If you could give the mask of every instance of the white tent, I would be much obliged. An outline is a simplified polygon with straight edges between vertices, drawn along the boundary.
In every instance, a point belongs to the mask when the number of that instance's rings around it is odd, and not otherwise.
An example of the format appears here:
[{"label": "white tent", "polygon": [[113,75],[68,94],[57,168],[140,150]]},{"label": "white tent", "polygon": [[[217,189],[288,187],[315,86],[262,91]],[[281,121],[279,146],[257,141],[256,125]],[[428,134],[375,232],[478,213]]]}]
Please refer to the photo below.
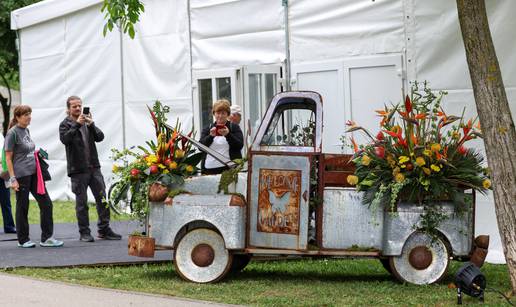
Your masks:
[{"label": "white tent", "polygon": [[[341,152],[340,140],[346,120],[351,119],[375,130],[377,123],[371,112],[386,103],[399,101],[412,80],[429,80],[433,89],[449,91],[444,108],[457,114],[467,105],[468,115],[475,115],[474,100],[454,1],[443,0],[429,1],[397,0],[327,0],[321,1],[299,0],[143,0],[146,6],[134,40],[115,32],[102,36],[103,16],[100,12],[101,0],[47,0],[12,12],[12,28],[19,34],[22,101],[34,108],[31,132],[37,144],[49,150],[53,179],[48,186],[53,198],[72,197],[66,171],[64,147],[58,140],[58,125],[65,116],[65,99],[72,94],[83,97],[84,104],[91,107],[97,124],[106,133],[106,140],[99,145],[99,152],[106,178],[110,173],[110,149],[139,144],[153,134],[145,106],[158,99],[172,107],[172,117],[180,118],[186,131],[193,125],[198,128],[210,120],[209,107],[214,98],[226,97],[243,108],[245,129],[253,128],[274,93],[286,88],[317,91],[323,95],[325,107],[324,122],[323,148],[325,152]],[[516,26],[512,12],[516,11],[516,2],[508,0],[487,2],[491,28],[513,114],[516,107],[516,63],[513,52],[516,46],[512,31]],[[476,234],[492,234],[488,261],[504,262],[494,211],[493,196],[477,197]],[[481,141],[474,144],[481,149]]]}]

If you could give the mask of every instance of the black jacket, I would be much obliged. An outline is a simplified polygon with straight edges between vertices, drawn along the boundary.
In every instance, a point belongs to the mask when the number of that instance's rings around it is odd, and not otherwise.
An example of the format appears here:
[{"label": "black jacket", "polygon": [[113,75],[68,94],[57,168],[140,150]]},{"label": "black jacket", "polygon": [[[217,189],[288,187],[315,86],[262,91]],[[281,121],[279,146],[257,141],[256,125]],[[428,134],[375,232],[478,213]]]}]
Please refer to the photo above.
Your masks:
[{"label": "black jacket", "polygon": [[[242,131],[238,125],[227,121],[225,126],[229,129],[229,133],[225,137],[229,145],[230,160],[239,159],[243,157],[241,151],[243,147],[243,135]],[[204,145],[209,147],[212,144],[214,137],[210,135],[210,130],[217,125],[215,122],[202,130],[201,136],[199,141]],[[202,169],[204,169],[205,156],[202,162]]]},{"label": "black jacket", "polygon": [[[66,117],[61,123],[59,127],[60,139],[66,148],[67,168],[68,176],[79,173],[83,173],[88,171],[88,164],[86,163],[85,148],[82,136],[80,130],[81,125],[69,117]],[[89,132],[90,162],[91,167],[96,168],[100,168],[99,160],[95,142],[99,142],[103,140],[104,136],[103,132],[93,124],[88,126]]]}]

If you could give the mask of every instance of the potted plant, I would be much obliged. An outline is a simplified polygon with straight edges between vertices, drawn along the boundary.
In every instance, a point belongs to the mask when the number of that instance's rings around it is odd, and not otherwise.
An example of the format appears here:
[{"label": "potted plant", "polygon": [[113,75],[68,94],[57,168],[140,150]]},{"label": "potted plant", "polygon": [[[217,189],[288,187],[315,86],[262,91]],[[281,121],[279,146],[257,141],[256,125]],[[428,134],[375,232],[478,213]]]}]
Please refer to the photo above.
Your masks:
[{"label": "potted plant", "polygon": [[425,81],[422,86],[416,82],[412,85],[410,96],[406,96],[404,103],[391,106],[375,111],[381,119],[379,132],[375,135],[352,121],[347,122],[348,128],[346,132],[362,131],[371,141],[367,144],[358,146],[352,136],[351,141],[355,153],[351,161],[356,165],[356,172],[346,178],[349,184],[356,185],[358,191],[363,191],[363,203],[372,206],[379,206],[395,213],[399,200],[424,206],[424,212],[419,225],[414,225],[417,229],[430,233],[447,217],[439,209],[439,202],[446,201],[454,203],[457,208],[473,201],[465,193],[466,188],[485,193],[490,187],[491,183],[488,177],[488,171],[483,165],[483,157],[473,149],[465,147],[468,140],[483,137],[476,119],[464,120],[464,111],[461,117],[445,113],[441,106],[442,99],[447,93],[442,91],[435,95],[427,86]]},{"label": "potted plant", "polygon": [[[149,209],[149,202],[163,202],[168,195],[175,195],[180,191],[186,177],[192,176],[197,170],[196,166],[202,158],[202,153],[196,151],[187,140],[180,135],[180,125],[178,121],[174,129],[170,129],[166,122],[166,115],[171,110],[157,100],[149,110],[156,132],[156,139],[147,141],[145,146],[138,146],[122,150],[112,149],[112,157],[115,162],[113,166],[114,182],[108,193],[109,205],[119,213],[127,209],[125,205],[129,207],[131,215],[137,219],[147,228],[146,221]],[[135,255],[140,256],[140,248],[151,246],[150,239],[140,235],[134,235],[129,238],[130,250],[134,250]],[[145,228],[145,233],[149,232]]]}]

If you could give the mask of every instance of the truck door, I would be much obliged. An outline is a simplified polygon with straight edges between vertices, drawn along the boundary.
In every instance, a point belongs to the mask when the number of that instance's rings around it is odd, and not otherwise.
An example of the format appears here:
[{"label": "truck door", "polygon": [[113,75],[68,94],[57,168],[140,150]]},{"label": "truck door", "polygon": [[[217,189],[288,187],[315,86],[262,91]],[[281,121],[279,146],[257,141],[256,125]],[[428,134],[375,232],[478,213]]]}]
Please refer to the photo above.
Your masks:
[{"label": "truck door", "polygon": [[321,150],[322,114],[322,102],[319,94],[312,92],[287,92],[276,95],[272,100],[253,142],[250,152],[250,184],[248,190],[248,197],[250,205],[248,213],[248,228],[249,247],[275,248],[303,250],[307,248],[309,203],[310,191],[310,175],[316,159]]}]

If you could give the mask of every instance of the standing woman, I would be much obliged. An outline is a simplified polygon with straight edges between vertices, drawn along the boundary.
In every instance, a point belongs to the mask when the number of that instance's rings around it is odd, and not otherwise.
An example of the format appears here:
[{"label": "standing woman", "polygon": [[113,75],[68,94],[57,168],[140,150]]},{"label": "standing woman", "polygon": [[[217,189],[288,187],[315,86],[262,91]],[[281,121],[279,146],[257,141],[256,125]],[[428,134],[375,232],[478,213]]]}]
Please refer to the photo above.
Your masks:
[{"label": "standing woman", "polygon": [[9,181],[11,187],[16,193],[16,214],[15,216],[17,228],[18,246],[24,248],[34,248],[36,244],[30,240],[29,235],[28,210],[29,210],[29,191],[33,195],[39,206],[40,210],[41,240],[40,245],[44,247],[59,247],[63,245],[63,242],[53,238],[53,223],[52,202],[44,185],[42,177],[38,183],[37,166],[35,154],[35,145],[30,136],[28,128],[31,120],[31,108],[27,105],[19,105],[15,107],[13,118],[10,123],[8,132],[6,134],[4,146],[8,171],[10,176]]},{"label": "standing woman", "polygon": [[[242,158],[241,151],[243,147],[243,134],[239,126],[229,121],[229,116],[231,112],[230,107],[230,102],[225,99],[219,99],[213,105],[213,109],[212,111],[215,118],[215,122],[204,128],[201,134],[200,142],[221,154],[228,157],[232,160]],[[206,155],[202,162],[202,174],[219,174],[228,168],[210,155]]]}]

